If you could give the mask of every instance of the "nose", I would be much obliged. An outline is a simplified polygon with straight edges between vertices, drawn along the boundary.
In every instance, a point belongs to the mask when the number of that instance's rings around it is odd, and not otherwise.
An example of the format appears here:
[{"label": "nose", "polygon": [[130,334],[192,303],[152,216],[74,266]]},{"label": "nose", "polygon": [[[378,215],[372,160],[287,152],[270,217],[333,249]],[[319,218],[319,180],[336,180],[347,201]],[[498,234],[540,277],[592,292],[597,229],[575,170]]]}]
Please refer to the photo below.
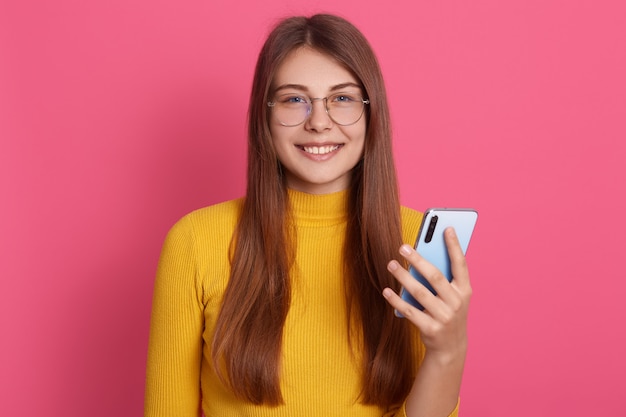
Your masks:
[{"label": "nose", "polygon": [[331,128],[333,123],[329,116],[327,112],[327,108],[326,103],[327,98],[310,98],[310,113],[305,123],[305,128],[309,130],[317,131],[321,131]]}]

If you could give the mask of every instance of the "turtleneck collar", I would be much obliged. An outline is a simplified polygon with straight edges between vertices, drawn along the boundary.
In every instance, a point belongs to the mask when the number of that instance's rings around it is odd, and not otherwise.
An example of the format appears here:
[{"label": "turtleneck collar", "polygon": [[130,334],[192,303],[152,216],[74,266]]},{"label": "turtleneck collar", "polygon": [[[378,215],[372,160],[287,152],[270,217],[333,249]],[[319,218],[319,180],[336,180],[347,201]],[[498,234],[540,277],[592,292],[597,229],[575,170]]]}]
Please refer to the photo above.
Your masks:
[{"label": "turtleneck collar", "polygon": [[348,195],[349,195],[348,189],[333,193],[320,195],[306,193],[290,189],[288,189],[288,196],[294,220],[299,224],[316,225],[328,225],[343,222],[347,220]]}]

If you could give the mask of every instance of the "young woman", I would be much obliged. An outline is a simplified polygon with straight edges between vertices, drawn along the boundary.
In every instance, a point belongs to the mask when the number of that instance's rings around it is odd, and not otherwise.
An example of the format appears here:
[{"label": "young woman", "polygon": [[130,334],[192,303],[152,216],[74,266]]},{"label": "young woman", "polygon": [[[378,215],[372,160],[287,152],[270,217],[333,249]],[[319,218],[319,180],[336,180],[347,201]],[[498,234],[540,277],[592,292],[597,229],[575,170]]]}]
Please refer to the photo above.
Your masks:
[{"label": "young woman", "polygon": [[[467,345],[466,318],[471,291],[467,267],[453,230],[445,231],[455,279],[452,284],[412,249],[422,215],[399,205],[386,96],[380,68],[366,38],[349,22],[329,14],[285,19],[271,32],[260,54],[255,71],[249,111],[247,192],[244,198],[201,209],[182,218],[171,230],[164,244],[155,285],[148,360],[145,416],[290,416],[457,416],[459,392]],[[425,275],[439,294],[435,296],[410,277],[405,267],[410,263]],[[396,294],[403,284],[425,308],[425,312],[410,307]],[[394,317],[394,307],[406,317]]]}]

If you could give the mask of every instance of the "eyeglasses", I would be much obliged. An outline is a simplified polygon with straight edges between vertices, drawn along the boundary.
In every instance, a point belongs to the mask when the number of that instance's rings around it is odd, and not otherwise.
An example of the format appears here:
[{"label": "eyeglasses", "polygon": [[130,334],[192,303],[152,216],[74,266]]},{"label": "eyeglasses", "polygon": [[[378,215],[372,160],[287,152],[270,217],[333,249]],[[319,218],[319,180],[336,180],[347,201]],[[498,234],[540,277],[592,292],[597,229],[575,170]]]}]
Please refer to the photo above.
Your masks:
[{"label": "eyeglasses", "polygon": [[280,124],[287,127],[297,126],[303,123],[311,116],[313,101],[324,100],[325,108],[328,115],[333,122],[342,126],[348,126],[357,123],[361,118],[364,112],[365,105],[371,102],[356,94],[340,92],[324,98],[309,98],[303,95],[292,93],[283,94],[276,97],[274,101],[270,101],[266,104],[273,109],[273,115]]}]

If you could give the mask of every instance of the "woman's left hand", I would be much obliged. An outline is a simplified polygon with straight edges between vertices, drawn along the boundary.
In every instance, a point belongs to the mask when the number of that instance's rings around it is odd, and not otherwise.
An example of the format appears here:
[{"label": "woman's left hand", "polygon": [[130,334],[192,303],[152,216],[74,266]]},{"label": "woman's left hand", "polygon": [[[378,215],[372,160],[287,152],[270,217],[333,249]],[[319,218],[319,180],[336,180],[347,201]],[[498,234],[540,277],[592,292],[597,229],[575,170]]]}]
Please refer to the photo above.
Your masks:
[{"label": "woman's left hand", "polygon": [[425,308],[423,312],[403,300],[392,290],[387,288],[382,292],[389,304],[419,328],[422,340],[426,348],[426,353],[431,359],[436,358],[444,363],[463,361],[467,350],[467,315],[472,292],[466,260],[453,228],[445,229],[444,235],[451,263],[451,270],[454,278],[451,282],[434,266],[422,257],[409,245],[402,245],[399,252],[412,266],[424,276],[435,290],[438,295],[434,295],[395,260],[389,262],[388,269],[403,287]]}]

